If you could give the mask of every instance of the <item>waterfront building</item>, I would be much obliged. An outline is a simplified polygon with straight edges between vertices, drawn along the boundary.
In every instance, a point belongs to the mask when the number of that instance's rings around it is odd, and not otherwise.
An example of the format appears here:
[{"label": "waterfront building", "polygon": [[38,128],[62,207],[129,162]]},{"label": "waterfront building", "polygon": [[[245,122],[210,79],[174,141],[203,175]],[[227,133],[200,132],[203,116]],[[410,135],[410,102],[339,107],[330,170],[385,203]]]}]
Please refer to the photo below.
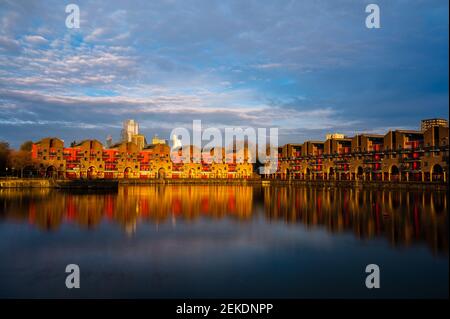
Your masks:
[{"label": "waterfront building", "polygon": [[[77,179],[140,179],[163,178],[250,178],[253,173],[253,166],[248,161],[248,150],[232,154],[232,160],[240,160],[243,156],[243,162],[226,163],[225,150],[221,148],[214,148],[207,154],[202,155],[198,149],[191,145],[184,148],[190,161],[185,163],[182,148],[171,153],[170,146],[162,143],[147,145],[141,149],[136,143],[123,141],[106,148],[97,140],[85,140],[74,144],[69,147],[64,147],[64,142],[56,138],[45,138],[33,144],[32,151],[32,157],[39,163],[38,175],[47,177]],[[172,154],[175,160],[170,159]]]},{"label": "waterfront building", "polygon": [[134,134],[136,135],[132,135],[131,140],[132,143],[136,144],[139,150],[142,150],[145,146],[147,144],[145,136],[141,134]]},{"label": "waterfront building", "polygon": [[326,140],[324,144],[323,159],[323,168],[321,173],[319,177],[321,179],[336,179],[338,175],[340,180],[348,180],[350,177],[350,158],[352,138],[345,138],[341,135],[329,135],[330,138]]},{"label": "waterfront building", "polygon": [[[276,172],[262,176],[271,179],[326,180],[339,181],[343,180],[385,182],[446,182],[448,174],[449,148],[449,128],[442,125],[433,125],[424,131],[406,130],[391,130],[384,135],[374,134],[360,134],[350,137],[339,135],[329,135],[326,141],[307,141],[302,144],[287,144],[277,148],[278,162]],[[145,146],[145,136],[136,134],[142,138],[139,145],[137,139],[130,142],[124,141],[105,148],[98,140],[85,140],[64,148],[64,141],[54,137],[45,138],[32,145],[32,158],[38,163],[37,171],[40,176],[59,178],[106,178],[144,179],[159,178],[191,178],[195,179],[222,178],[251,178],[254,173],[254,152],[246,143],[241,147],[233,147],[230,151],[217,147],[202,152],[192,145],[180,146],[171,149],[169,145],[153,139],[155,143]]]},{"label": "waterfront building", "polygon": [[115,166],[117,174],[116,178],[138,178],[140,174],[140,163],[138,160],[138,156],[140,151],[138,147],[135,143],[131,142],[122,142],[114,145],[110,148],[114,151],[116,160],[115,162]]},{"label": "waterfront building", "polygon": [[423,175],[423,180],[428,181],[432,180],[435,181],[445,179],[448,173],[449,153],[449,131],[448,127],[442,126],[432,126],[424,132],[424,150],[423,155],[421,158],[421,168]]},{"label": "waterfront building", "polygon": [[420,158],[423,151],[423,132],[411,130],[396,130],[394,131],[389,131],[384,138],[384,155],[382,167],[383,175],[383,179],[391,181],[400,181],[421,180],[420,171],[421,173],[421,163]]},{"label": "waterfront building", "polygon": [[290,159],[300,157],[302,153],[302,144],[285,144],[282,148],[282,158],[286,159]]},{"label": "waterfront building", "polygon": [[311,157],[317,157],[322,155],[324,150],[324,142],[320,141],[308,141],[303,144],[303,145],[301,149],[302,153],[302,156]]},{"label": "waterfront building", "polygon": [[437,126],[444,127],[448,128],[448,120],[440,118],[434,118],[430,119],[425,119],[421,121],[421,131],[424,132],[430,128],[433,127]]},{"label": "waterfront building", "polygon": [[344,134],[336,133],[328,133],[330,134],[326,134],[326,140],[331,139],[343,139],[345,137]]},{"label": "waterfront building", "polygon": [[54,137],[49,137],[43,139],[36,143],[32,144],[32,158],[38,160],[39,163],[37,169],[40,175],[43,176],[55,178],[59,178],[64,177],[64,173],[66,169],[66,162],[63,156],[64,150],[64,141],[58,138]]},{"label": "waterfront building", "polygon": [[64,148],[64,159],[66,163],[66,169],[65,174],[67,178],[88,178],[86,179],[100,178],[104,178],[104,170],[105,164],[103,156],[103,145],[97,140],[84,140],[68,148]]},{"label": "waterfront building", "polygon": [[173,164],[170,159],[170,147],[166,144],[151,144],[153,145],[148,145],[139,153],[140,171],[140,178],[172,178],[172,174]]},{"label": "waterfront building", "polygon": [[318,141],[308,141],[303,144],[302,150],[302,154],[306,160],[306,165],[303,166],[303,178],[308,180],[311,179],[313,180],[320,179],[323,172],[323,162],[324,142]]},{"label": "waterfront building", "polygon": [[361,134],[360,135],[356,135],[352,138],[351,149],[351,153],[353,154],[350,163],[351,180],[382,180],[382,171],[381,167],[382,163],[384,136],[376,134]]},{"label": "waterfront building", "polygon": [[389,131],[385,135],[373,134],[358,134],[351,138],[333,135],[326,135],[330,137],[324,142],[318,141],[307,141],[302,144],[287,144],[279,149],[279,159],[277,173],[264,176],[268,178],[311,180],[353,180],[381,182],[410,182],[447,181],[449,154],[449,132],[448,127],[441,125],[434,125],[424,131],[404,130],[397,130]]}]

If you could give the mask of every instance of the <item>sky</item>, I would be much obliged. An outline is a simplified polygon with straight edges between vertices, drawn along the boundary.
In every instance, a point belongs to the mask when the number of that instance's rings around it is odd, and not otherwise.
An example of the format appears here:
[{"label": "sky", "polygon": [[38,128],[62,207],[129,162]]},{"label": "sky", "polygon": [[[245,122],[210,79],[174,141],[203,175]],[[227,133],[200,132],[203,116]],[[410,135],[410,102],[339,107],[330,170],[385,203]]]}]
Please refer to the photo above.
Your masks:
[{"label": "sky", "polygon": [[[72,141],[94,138],[104,142],[109,133],[118,141],[123,120],[135,118],[149,141],[154,134],[167,139],[174,127],[192,128],[192,120],[201,120],[203,127],[279,128],[279,145],[286,143],[300,143],[306,140],[323,140],[326,133],[342,133],[350,136],[359,133],[384,133],[390,129],[419,129],[420,119],[435,117],[448,118],[449,2],[444,0],[418,1],[338,0],[320,1],[248,0],[82,1],[64,1],[0,0],[0,140],[6,140],[16,149],[25,140],[37,141],[46,136],[59,136],[68,145]],[[365,6],[370,3],[379,4],[381,29],[367,29]],[[71,2],[80,7],[80,29],[67,29],[65,8]]]}]

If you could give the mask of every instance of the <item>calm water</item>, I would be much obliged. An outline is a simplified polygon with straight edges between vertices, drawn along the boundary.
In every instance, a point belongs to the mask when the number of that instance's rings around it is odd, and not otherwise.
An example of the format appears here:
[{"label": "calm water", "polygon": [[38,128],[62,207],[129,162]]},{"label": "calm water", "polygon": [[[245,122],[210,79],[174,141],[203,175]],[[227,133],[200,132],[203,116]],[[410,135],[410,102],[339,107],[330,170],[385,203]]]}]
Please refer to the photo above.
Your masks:
[{"label": "calm water", "polygon": [[[73,193],[47,189],[25,190],[0,189],[0,297],[107,297],[120,298],[177,297],[285,297],[291,298],[364,297],[448,297],[448,219],[446,194],[437,192],[371,191],[348,189],[321,189],[296,187],[206,186],[140,186],[119,188],[118,193]],[[371,263],[379,264],[381,271],[381,289],[371,291],[365,287],[365,266]],[[71,263],[79,264],[81,271],[81,288],[69,290],[65,286],[65,266]]]}]

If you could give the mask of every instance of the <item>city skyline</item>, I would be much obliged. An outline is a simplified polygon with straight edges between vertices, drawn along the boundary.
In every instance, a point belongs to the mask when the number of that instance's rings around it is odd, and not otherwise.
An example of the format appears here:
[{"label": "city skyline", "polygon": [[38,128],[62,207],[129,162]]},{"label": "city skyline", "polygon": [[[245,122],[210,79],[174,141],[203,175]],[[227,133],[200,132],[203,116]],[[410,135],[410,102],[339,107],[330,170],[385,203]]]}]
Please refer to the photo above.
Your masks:
[{"label": "city skyline", "polygon": [[65,3],[54,2],[6,1],[0,4],[0,137],[17,149],[22,141],[56,135],[67,141],[96,137],[103,142],[110,133],[118,141],[123,119],[134,118],[139,122],[141,134],[169,139],[169,132],[176,126],[189,127],[193,119],[201,119],[205,126],[226,127],[279,127],[279,145],[323,138],[326,133],[339,132],[349,136],[359,133],[383,133],[391,129],[419,129],[420,119],[436,117],[448,118],[448,3],[439,1],[402,3],[378,1],[381,11],[381,29],[369,30],[364,26],[366,1],[329,3],[284,1],[275,3],[190,1],[176,4],[164,1],[132,5],[116,1],[100,2],[78,1],[81,20],[80,29],[67,29],[64,24],[66,18]]},{"label": "city skyline", "polygon": [[[324,141],[307,141],[302,144],[286,144],[276,149],[272,148],[270,158],[261,155],[251,143],[222,148],[218,147],[204,149],[202,145],[182,145],[178,148],[171,147],[163,140],[156,139],[156,143],[144,144],[145,137],[138,132],[138,123],[132,120],[124,121],[123,138],[121,142],[107,147],[97,140],[85,140],[65,146],[64,141],[55,137],[47,137],[31,145],[31,161],[24,164],[20,169],[21,175],[33,175],[51,178],[86,179],[172,179],[185,178],[190,180],[198,178],[241,179],[254,178],[256,172],[266,178],[282,179],[358,181],[370,182],[374,181],[391,182],[446,182],[448,169],[448,121],[441,119],[426,119],[421,122],[421,130],[392,130],[383,135],[373,134],[364,134],[351,137],[340,134],[329,134]],[[256,163],[262,166],[255,170]]]},{"label": "city skyline", "polygon": [[[100,137],[92,137],[81,139],[77,138],[67,141],[56,134],[51,134],[35,140],[30,140],[22,141],[21,145],[30,142],[39,143],[42,139],[56,138],[67,144],[79,144],[86,141],[98,141],[106,148],[112,148],[124,142],[131,142],[135,144],[141,149],[146,146],[150,146],[158,144],[165,144],[175,149],[183,146],[178,138],[174,135],[169,139],[163,139],[159,138],[158,134],[154,133],[150,136],[140,133],[139,128],[139,123],[133,119],[127,119],[122,122],[122,128],[116,140],[112,140],[112,134],[108,134],[103,141]],[[384,132],[371,133],[354,131],[353,135],[342,134],[337,132],[327,133],[323,136],[315,139],[307,138],[302,141],[297,141],[281,144],[277,144],[279,149],[289,145],[298,145],[310,142],[324,142],[327,140],[351,139],[356,136],[361,135],[372,135],[381,137],[393,131],[408,131],[422,133],[434,126],[448,127],[449,120],[441,118],[430,118],[428,119],[422,119],[417,127],[410,130],[404,130],[403,128],[395,127]],[[249,137],[244,134],[241,140],[239,134],[233,134],[233,138],[234,142],[238,142],[249,143]],[[212,140],[204,139],[202,135],[201,143],[202,148],[206,146]],[[223,148],[228,146],[219,144],[215,147]],[[129,127],[131,121],[133,128],[124,129]],[[187,128],[188,132],[192,134],[192,129]],[[193,146],[191,137],[191,143],[184,146]],[[136,130],[132,133],[126,130]],[[223,135],[220,141],[224,141]],[[143,139],[138,141],[137,138]],[[200,131],[201,135],[203,130]],[[233,147],[229,145],[228,147]]]}]

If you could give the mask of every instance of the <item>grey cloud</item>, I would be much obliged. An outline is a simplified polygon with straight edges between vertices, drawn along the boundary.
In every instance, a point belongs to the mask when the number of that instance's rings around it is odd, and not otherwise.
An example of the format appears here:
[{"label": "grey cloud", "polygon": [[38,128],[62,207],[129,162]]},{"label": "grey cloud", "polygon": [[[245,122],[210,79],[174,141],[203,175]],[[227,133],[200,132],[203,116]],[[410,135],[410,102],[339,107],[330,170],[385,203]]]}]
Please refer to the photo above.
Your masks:
[{"label": "grey cloud", "polygon": [[7,37],[5,36],[0,36],[0,52],[13,53],[17,53],[19,50],[20,52],[20,45],[18,41]]}]

